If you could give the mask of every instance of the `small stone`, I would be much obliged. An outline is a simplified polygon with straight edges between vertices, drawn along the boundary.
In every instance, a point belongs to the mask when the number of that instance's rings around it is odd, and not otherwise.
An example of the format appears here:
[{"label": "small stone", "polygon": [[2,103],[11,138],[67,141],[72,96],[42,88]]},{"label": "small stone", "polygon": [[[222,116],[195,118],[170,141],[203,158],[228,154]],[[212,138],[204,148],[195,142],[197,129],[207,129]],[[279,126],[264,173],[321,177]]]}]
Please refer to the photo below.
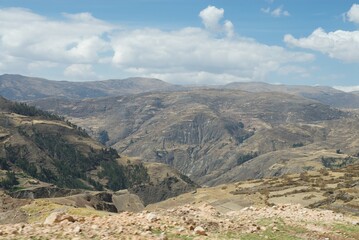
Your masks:
[{"label": "small stone", "polygon": [[39,181],[34,179],[31,179],[27,182],[30,184],[39,184],[40,182]]},{"label": "small stone", "polygon": [[74,233],[80,233],[82,230],[80,226],[76,226],[73,230]]},{"label": "small stone", "polygon": [[54,212],[52,213],[45,219],[44,224],[47,225],[52,225],[52,224],[60,222],[62,217],[65,214],[62,212]]},{"label": "small stone", "polygon": [[45,219],[44,224],[46,225],[50,225],[61,222],[67,220],[68,222],[72,222],[72,223],[76,221],[76,219],[70,215],[68,215],[62,212],[53,212]]},{"label": "small stone", "polygon": [[178,232],[182,232],[186,230],[185,229],[184,227],[180,227],[179,229],[178,227]]},{"label": "small stone", "polygon": [[207,236],[207,234],[203,227],[199,226],[198,226],[194,229],[194,233],[198,235]]},{"label": "small stone", "polygon": [[152,229],[153,228],[149,225],[147,225],[144,227],[144,231],[151,231]]},{"label": "small stone", "polygon": [[146,219],[150,222],[156,222],[158,219],[159,221],[159,219],[156,214],[152,213],[148,213],[150,214],[147,214]]}]

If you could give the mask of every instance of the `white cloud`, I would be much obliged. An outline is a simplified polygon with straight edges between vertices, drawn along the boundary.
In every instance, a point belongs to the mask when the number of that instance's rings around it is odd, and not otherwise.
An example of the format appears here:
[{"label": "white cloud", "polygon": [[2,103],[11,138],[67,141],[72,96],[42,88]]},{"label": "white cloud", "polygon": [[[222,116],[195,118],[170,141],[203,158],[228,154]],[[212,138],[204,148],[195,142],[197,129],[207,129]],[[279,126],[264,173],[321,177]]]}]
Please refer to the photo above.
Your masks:
[{"label": "white cloud", "polygon": [[359,91],[359,85],[357,86],[334,86],[333,88],[346,92]]},{"label": "white cloud", "polygon": [[30,62],[35,61],[49,61],[67,63],[89,63],[97,61],[101,52],[107,49],[108,43],[101,38],[101,35],[112,30],[113,26],[104,22],[97,20],[88,13],[72,14],[64,14],[67,19],[58,21],[51,20],[26,10],[17,8],[11,8],[9,9],[0,9],[0,51],[4,54],[15,57],[26,59]]},{"label": "white cloud", "polygon": [[39,70],[45,68],[53,68],[58,66],[58,64],[53,62],[43,61],[35,61],[28,64],[28,69],[32,71],[33,70]]},{"label": "white cloud", "polygon": [[347,20],[351,22],[358,23],[359,25],[359,4],[353,4],[351,8],[346,14]]},{"label": "white cloud", "polygon": [[287,76],[293,74],[294,74],[301,77],[306,78],[310,76],[310,69],[304,67],[293,65],[287,65],[280,67],[278,70],[278,74]]},{"label": "white cloud", "polygon": [[223,32],[229,37],[233,37],[234,31],[234,27],[232,22],[228,20],[225,21],[223,25],[222,26],[221,20],[224,16],[224,9],[222,8],[217,8],[214,6],[208,6],[208,7],[202,10],[199,14],[200,17],[206,29],[212,32],[219,33]]},{"label": "white cloud", "polygon": [[232,22],[228,20],[226,20],[224,24],[224,28],[226,33],[229,38],[230,36],[230,38],[234,36],[234,26]]},{"label": "white cloud", "polygon": [[[329,57],[347,62],[359,63],[359,31],[349,31],[339,30],[328,32],[321,28],[317,28],[307,37],[300,38],[296,38],[292,35],[288,34],[284,36],[284,41],[288,44],[292,46],[318,51],[329,56]],[[353,4],[351,8],[345,15],[348,20],[352,22],[359,23],[359,4]]]},{"label": "white cloud", "polygon": [[[199,13],[205,28],[197,28],[189,27],[171,31],[163,31],[159,29],[128,29],[105,22],[93,17],[90,13],[68,14],[64,13],[62,19],[55,20],[44,17],[25,9],[13,8],[0,9],[0,69],[3,73],[8,72],[26,74],[40,74],[43,68],[43,73],[58,72],[57,79],[66,78],[76,80],[96,79],[99,71],[108,74],[105,78],[124,76],[155,76],[172,82],[193,83],[222,83],[232,81],[265,80],[271,73],[282,74],[286,65],[300,66],[314,59],[312,54],[290,51],[281,47],[262,44],[252,39],[242,38],[235,34],[233,23],[229,20],[223,19],[225,10],[210,6]],[[296,72],[295,68],[288,68],[285,73]]]},{"label": "white cloud", "polygon": [[215,38],[205,30],[197,28],[187,28],[177,31],[167,32],[156,29],[148,29],[128,31],[113,37],[113,47],[115,51],[113,63],[121,69],[126,69],[132,72],[144,75],[157,74],[172,74],[173,78],[179,79],[184,74],[189,73],[193,76],[197,75],[192,73],[224,74],[234,76],[240,79],[264,80],[268,73],[274,72],[283,65],[289,63],[301,63],[313,60],[313,56],[310,54],[288,51],[280,47],[261,44],[251,39],[235,38],[230,39],[226,38]]},{"label": "white cloud", "polygon": [[93,80],[97,79],[97,77],[91,65],[89,64],[73,64],[69,66],[64,70],[64,76],[72,80],[74,79],[79,80]]},{"label": "white cloud", "polygon": [[284,40],[287,44],[298,47],[319,51],[333,58],[349,62],[359,62],[359,31],[347,31],[339,30],[332,32],[325,32],[322,28],[317,28],[309,37],[301,38],[297,39],[291,35],[285,35]]},{"label": "white cloud", "polygon": [[290,16],[290,13],[286,10],[283,9],[283,6],[281,6],[274,9],[269,8],[271,7],[264,8],[261,8],[261,11],[264,13],[269,14],[274,17],[279,17],[283,16],[287,17]]},{"label": "white cloud", "polygon": [[221,28],[219,22],[223,17],[224,13],[224,9],[223,8],[219,9],[213,6],[208,6],[208,7],[202,10],[199,14],[205,27],[210,30],[213,31],[219,31]]}]

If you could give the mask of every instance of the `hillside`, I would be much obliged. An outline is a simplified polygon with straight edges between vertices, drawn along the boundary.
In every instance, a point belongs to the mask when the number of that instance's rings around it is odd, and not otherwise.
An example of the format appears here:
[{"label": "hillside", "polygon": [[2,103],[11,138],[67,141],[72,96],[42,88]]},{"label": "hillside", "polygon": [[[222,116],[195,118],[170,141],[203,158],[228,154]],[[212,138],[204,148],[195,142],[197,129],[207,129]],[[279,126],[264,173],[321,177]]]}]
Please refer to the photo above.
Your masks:
[{"label": "hillside", "polygon": [[[64,197],[77,194],[82,194],[86,191],[94,191],[94,197],[104,194],[112,197],[112,191],[126,189],[139,195],[141,199],[140,203],[146,205],[194,189],[196,185],[178,172],[163,165],[157,166],[145,165],[139,160],[131,159],[124,156],[119,156],[116,150],[106,147],[90,138],[84,130],[56,115],[51,114],[23,104],[14,103],[0,97],[0,188],[10,191],[10,195],[19,198],[43,198]],[[159,169],[167,174],[163,177],[151,169]],[[157,197],[148,196],[149,188]],[[106,206],[99,206],[99,209],[108,210]]]},{"label": "hillside", "polygon": [[172,208],[190,204],[195,207],[199,207],[203,204],[208,204],[212,206],[222,213],[229,213],[233,211],[239,211],[243,209],[247,209],[251,206],[255,206],[260,207],[287,204],[300,205],[304,207],[313,209],[318,208],[338,212],[347,215],[359,216],[359,204],[358,200],[359,194],[358,190],[359,170],[359,163],[345,167],[331,170],[321,169],[317,171],[308,171],[298,174],[288,174],[281,177],[264,178],[255,180],[241,181],[230,184],[223,184],[215,187],[199,188],[193,192],[184,194],[158,203],[152,204],[145,208],[151,211]]},{"label": "hillside", "polygon": [[252,93],[235,90],[196,90],[183,92],[161,93],[150,93],[110,98],[63,102],[59,99],[33,102],[39,107],[69,116],[73,121],[87,129],[91,134],[110,146],[115,148],[122,154],[139,157],[150,162],[159,162],[168,164],[185,174],[200,184],[213,185],[240,180],[282,175],[289,172],[299,172],[311,169],[321,169],[328,158],[346,164],[357,161],[358,145],[357,119],[349,113],[343,112],[315,101],[298,96],[281,93]]},{"label": "hillside", "polygon": [[0,76],[0,95],[8,99],[15,100],[29,100],[46,98],[51,97],[57,97],[77,99],[122,95],[153,91],[170,91],[183,89],[182,87],[170,84],[157,79],[143,78],[129,78],[121,80],[117,79],[101,81],[80,82],[58,81],[54,81],[41,78],[28,77],[19,75],[4,74]]},{"label": "hillside", "polygon": [[76,208],[72,206],[50,200],[36,200],[32,202],[18,202],[17,215],[23,214],[29,216],[25,222],[20,220],[2,225],[0,238],[9,239],[51,239],[165,239],[322,239],[353,240],[359,238],[358,195],[357,186],[359,177],[357,164],[352,166],[332,171],[321,170],[317,172],[313,171],[301,174],[287,175],[282,178],[271,178],[253,181],[237,182],[233,184],[227,184],[211,188],[203,188],[146,207],[146,209],[137,213],[129,212],[124,212],[117,214],[106,214],[86,208]]}]

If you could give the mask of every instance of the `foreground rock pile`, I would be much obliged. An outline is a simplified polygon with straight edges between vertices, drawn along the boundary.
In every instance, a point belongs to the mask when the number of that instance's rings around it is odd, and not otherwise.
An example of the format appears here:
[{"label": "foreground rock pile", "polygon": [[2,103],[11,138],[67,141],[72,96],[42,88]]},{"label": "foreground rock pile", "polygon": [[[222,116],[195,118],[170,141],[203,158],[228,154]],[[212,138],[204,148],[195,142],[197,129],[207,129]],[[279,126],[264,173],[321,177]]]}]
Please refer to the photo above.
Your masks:
[{"label": "foreground rock pile", "polygon": [[282,205],[262,208],[250,207],[238,211],[222,214],[210,205],[206,204],[199,207],[194,207],[187,205],[167,210],[160,210],[153,212],[144,211],[139,213],[124,212],[107,216],[92,215],[87,217],[75,216],[59,211],[51,213],[43,222],[27,224],[14,224],[2,225],[0,229],[0,239],[121,239],[232,239],[274,239],[288,239],[288,236],[294,236],[300,239],[356,239],[359,234],[358,218],[323,210],[306,209],[298,205]]}]

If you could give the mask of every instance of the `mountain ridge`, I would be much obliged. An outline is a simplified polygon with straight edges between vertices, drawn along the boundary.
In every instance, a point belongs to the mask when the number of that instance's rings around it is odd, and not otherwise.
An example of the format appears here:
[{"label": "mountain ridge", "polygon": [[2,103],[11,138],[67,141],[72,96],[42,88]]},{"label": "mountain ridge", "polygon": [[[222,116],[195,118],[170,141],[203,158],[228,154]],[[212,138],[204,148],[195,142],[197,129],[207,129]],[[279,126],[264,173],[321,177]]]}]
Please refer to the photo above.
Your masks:
[{"label": "mountain ridge", "polygon": [[198,86],[174,85],[158,79],[135,77],[123,79],[112,79],[96,81],[79,82],[63,81],[55,81],[42,78],[30,77],[20,75],[8,74],[0,75],[0,95],[12,100],[24,101],[41,99],[46,98],[66,98],[73,99],[98,98],[112,96],[136,94],[148,92],[157,92],[180,91],[203,89],[234,89],[252,92],[282,92],[297,95],[339,108],[359,108],[359,95],[355,92],[346,92],[327,86],[286,85],[280,84],[271,84],[263,82],[233,82],[225,85],[207,86]]},{"label": "mountain ridge", "polygon": [[138,77],[122,79],[113,79],[98,81],[81,82],[59,81],[48,80],[43,78],[30,77],[19,75],[5,74],[0,76],[0,95],[12,100],[24,101],[51,97],[62,97],[75,99],[92,98],[139,93],[151,91],[170,91],[183,89],[183,87],[167,83],[158,79],[150,78],[142,78]]}]

